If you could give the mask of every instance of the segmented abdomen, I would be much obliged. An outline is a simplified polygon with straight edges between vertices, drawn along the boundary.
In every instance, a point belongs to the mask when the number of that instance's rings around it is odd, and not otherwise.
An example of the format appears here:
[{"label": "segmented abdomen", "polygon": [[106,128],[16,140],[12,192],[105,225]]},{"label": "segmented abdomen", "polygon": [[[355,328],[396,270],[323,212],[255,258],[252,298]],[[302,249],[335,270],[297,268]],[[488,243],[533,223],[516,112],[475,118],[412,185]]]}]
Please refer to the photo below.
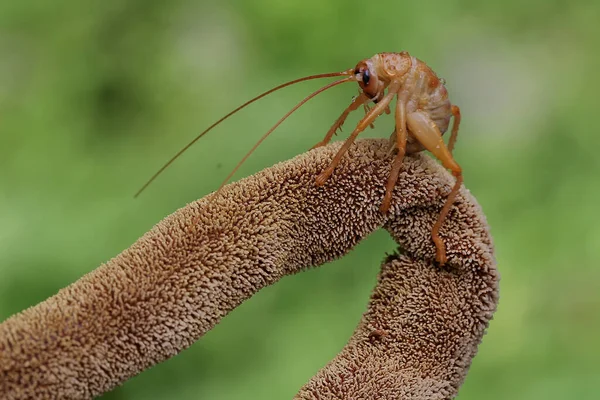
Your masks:
[{"label": "segmented abdomen", "polygon": [[424,93],[422,93],[422,100],[419,108],[426,112],[435,123],[442,134],[447,130],[452,116],[452,105],[448,98],[448,93],[444,85],[444,82],[438,78],[432,70],[427,67],[428,72],[426,76],[427,83],[424,87]]}]

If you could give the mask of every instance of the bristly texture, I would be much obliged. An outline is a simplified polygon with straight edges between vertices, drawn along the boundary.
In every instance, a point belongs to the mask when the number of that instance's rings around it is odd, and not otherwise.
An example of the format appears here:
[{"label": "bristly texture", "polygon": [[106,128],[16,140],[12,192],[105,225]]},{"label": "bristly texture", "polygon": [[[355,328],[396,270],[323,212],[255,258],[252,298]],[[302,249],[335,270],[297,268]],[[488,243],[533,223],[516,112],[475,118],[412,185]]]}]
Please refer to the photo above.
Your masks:
[{"label": "bristly texture", "polygon": [[166,218],[124,252],[45,301],[0,323],[0,399],[86,399],[102,394],[149,367],[172,356],[194,343],[235,307],[261,289],[286,275],[339,258],[372,231],[384,226],[397,241],[404,254],[391,256],[385,261],[365,315],[345,348],[298,392],[297,399],[445,399],[454,397],[466,374],[498,301],[498,279],[491,240],[483,214],[470,194],[463,189],[441,232],[448,249],[449,264],[442,270],[432,264],[436,252],[429,233],[453,181],[449,174],[425,155],[407,156],[388,216],[378,212],[390,166],[386,140],[365,140],[357,142],[325,187],[315,187],[314,180],[339,148],[340,142],[314,150],[226,187],[214,201],[204,198],[185,207]]}]

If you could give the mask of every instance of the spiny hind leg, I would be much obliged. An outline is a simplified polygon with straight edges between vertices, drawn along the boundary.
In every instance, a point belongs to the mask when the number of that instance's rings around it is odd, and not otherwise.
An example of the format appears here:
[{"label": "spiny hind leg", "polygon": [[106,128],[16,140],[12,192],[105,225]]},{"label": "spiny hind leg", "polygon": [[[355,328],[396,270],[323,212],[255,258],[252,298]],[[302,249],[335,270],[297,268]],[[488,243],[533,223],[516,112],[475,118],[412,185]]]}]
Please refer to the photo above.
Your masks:
[{"label": "spiny hind leg", "polygon": [[428,151],[441,161],[443,166],[451,171],[456,178],[456,181],[444,204],[437,220],[432,229],[432,239],[436,246],[436,261],[442,265],[447,261],[445,244],[439,236],[439,232],[455,200],[463,181],[462,170],[453,158],[449,150],[444,143],[442,137],[441,133],[435,124],[427,114],[420,111],[418,111],[407,115],[407,125],[411,132]]},{"label": "spiny hind leg", "polygon": [[324,139],[316,144],[310,149],[312,149],[327,145],[336,133],[339,128],[340,130],[342,126],[350,113],[355,110],[362,105],[366,105],[369,99],[363,92],[358,97],[354,98],[352,102],[342,113],[328,131]]},{"label": "spiny hind leg", "polygon": [[392,166],[386,187],[386,191],[381,205],[380,210],[385,213],[389,210],[392,196],[403,162],[406,151],[407,136],[406,125],[406,110],[404,102],[398,99],[396,107],[395,122],[395,140],[391,143],[395,142],[395,146],[397,149],[397,153]]},{"label": "spiny hind leg", "polygon": [[357,137],[367,127],[382,113],[383,113],[395,94],[394,92],[390,91],[381,101],[370,110],[368,114],[363,117],[354,130],[338,151],[329,165],[323,172],[316,177],[316,186],[322,186],[332,174],[344,155],[346,153]]},{"label": "spiny hind leg", "polygon": [[461,115],[459,106],[453,105],[452,106],[451,111],[454,118],[453,125],[451,133],[451,136],[449,140],[448,149],[452,154],[453,150],[453,149],[457,139],[457,136],[461,119]]}]

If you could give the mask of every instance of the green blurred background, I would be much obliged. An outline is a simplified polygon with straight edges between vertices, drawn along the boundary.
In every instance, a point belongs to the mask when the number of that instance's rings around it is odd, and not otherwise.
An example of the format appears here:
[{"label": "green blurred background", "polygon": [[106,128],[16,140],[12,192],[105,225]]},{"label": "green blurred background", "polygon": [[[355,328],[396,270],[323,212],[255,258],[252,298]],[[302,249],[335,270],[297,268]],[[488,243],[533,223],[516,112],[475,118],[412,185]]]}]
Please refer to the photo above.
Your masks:
[{"label": "green blurred background", "polygon": [[[0,1],[0,320],[40,301],[123,250],[164,216],[215,189],[253,142],[304,95],[324,82],[307,82],[282,91],[249,108],[207,136],[175,164],[136,201],[131,196],[158,167],[193,136],[224,113],[267,88],[304,75],[346,69],[377,52],[407,50],[428,63],[446,81],[453,102],[461,106],[463,121],[455,155],[465,171],[465,183],[484,207],[495,238],[501,279],[501,304],[458,398],[463,399],[597,399],[600,349],[600,226],[598,219],[600,192],[599,130],[600,4],[595,0],[570,1],[548,0],[489,2],[478,1],[230,0],[217,2],[182,0],[28,1]],[[284,280],[260,292],[189,349],[133,379],[102,398],[176,399],[288,399],[345,344],[364,310],[384,253],[395,249],[386,232],[377,232],[341,261]],[[304,151],[318,141],[358,89],[351,85],[335,88],[306,105],[276,131],[235,177],[240,178]],[[388,136],[393,118],[384,117],[365,136]]]}]

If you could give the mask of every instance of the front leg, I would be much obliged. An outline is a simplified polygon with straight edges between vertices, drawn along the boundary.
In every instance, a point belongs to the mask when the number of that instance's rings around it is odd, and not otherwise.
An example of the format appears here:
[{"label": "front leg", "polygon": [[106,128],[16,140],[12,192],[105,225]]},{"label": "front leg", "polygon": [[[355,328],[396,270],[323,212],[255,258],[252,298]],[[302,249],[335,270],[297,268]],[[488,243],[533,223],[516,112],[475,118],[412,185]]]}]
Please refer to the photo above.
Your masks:
[{"label": "front leg", "polygon": [[369,99],[363,92],[357,98],[353,99],[352,103],[342,113],[331,127],[323,140],[319,142],[310,149],[312,149],[327,145],[338,129],[341,129],[342,126],[350,113],[355,110],[362,105],[366,105]]},{"label": "front leg", "polygon": [[344,143],[332,160],[330,164],[316,179],[317,186],[322,186],[331,175],[341,160],[344,155],[360,133],[370,125],[378,116],[384,112],[396,93],[391,88],[387,95],[375,106],[370,110],[368,114],[364,116],[352,133]]},{"label": "front leg", "polygon": [[407,138],[406,123],[406,108],[405,104],[399,96],[397,100],[396,108],[395,121],[396,124],[395,131],[396,136],[395,141],[397,149],[397,153],[393,163],[386,187],[385,195],[379,210],[385,213],[388,211],[391,203],[392,194],[398,178],[406,151]]},{"label": "front leg", "polygon": [[[371,105],[370,107],[368,103],[365,103],[363,107],[366,115],[371,109]],[[386,114],[390,114],[391,111],[390,110],[389,106],[388,106],[385,111]],[[375,128],[374,123],[371,123],[370,126],[371,129],[373,129]]]}]

